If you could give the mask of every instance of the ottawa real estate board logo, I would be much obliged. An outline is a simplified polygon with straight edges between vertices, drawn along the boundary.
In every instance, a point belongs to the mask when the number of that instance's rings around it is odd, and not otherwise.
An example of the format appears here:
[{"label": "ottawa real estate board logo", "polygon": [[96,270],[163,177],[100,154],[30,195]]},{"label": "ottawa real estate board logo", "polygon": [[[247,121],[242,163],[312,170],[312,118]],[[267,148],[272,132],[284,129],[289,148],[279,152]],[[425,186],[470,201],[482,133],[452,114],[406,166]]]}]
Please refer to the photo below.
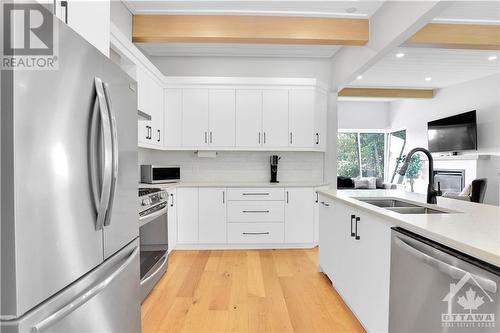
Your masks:
[{"label": "ottawa real estate board logo", "polygon": [[12,2],[2,1],[2,37],[3,41],[1,44],[2,50],[1,69],[30,70],[53,70],[58,69],[58,32],[56,18],[50,11],[39,3],[16,1]]},{"label": "ottawa real estate board logo", "polygon": [[441,314],[441,326],[444,328],[463,328],[465,332],[486,330],[488,331],[495,327],[495,316],[496,308],[492,295],[498,292],[496,283],[488,279],[484,279],[467,272],[457,283],[450,283],[448,292],[442,301],[447,303],[447,312]]}]

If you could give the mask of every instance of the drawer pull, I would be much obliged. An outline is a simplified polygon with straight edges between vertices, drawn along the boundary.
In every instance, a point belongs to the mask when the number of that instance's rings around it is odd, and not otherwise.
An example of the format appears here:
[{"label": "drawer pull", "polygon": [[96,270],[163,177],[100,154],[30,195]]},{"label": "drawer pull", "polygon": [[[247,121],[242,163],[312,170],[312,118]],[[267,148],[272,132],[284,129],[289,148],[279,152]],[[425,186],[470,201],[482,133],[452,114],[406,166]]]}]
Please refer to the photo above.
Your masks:
[{"label": "drawer pull", "polygon": [[268,235],[271,233],[267,232],[244,232],[241,234],[246,235]]},{"label": "drawer pull", "polygon": [[263,192],[261,193],[255,192],[253,193],[243,193],[242,195],[246,196],[251,195],[269,195],[270,193]]},{"label": "drawer pull", "polygon": [[241,212],[246,213],[269,213],[269,211],[267,210],[244,210]]},{"label": "drawer pull", "polygon": [[268,213],[271,211],[267,210],[244,210],[241,212],[246,213]]}]

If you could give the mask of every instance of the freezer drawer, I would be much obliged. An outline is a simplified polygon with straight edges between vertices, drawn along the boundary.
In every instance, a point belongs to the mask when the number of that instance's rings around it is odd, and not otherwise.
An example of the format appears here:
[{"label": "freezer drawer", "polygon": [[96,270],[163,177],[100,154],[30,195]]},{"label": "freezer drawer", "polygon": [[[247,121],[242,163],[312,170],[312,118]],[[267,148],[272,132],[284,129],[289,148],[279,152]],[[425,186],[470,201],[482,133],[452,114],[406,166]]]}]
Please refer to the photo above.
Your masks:
[{"label": "freezer drawer", "polygon": [[86,275],[72,285],[15,321],[4,321],[1,328],[1,332],[62,332],[66,333],[77,332],[140,332],[139,254],[139,245],[136,239],[97,268]]}]

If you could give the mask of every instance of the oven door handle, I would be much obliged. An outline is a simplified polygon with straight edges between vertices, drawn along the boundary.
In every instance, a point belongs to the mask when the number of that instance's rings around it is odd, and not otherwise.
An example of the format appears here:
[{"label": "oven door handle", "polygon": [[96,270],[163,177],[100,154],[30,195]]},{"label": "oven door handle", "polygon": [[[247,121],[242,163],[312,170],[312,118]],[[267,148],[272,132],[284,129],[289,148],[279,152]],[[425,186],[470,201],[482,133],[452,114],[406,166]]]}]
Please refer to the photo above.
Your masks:
[{"label": "oven door handle", "polygon": [[497,289],[497,284],[491,280],[477,275],[469,272],[457,267],[455,267],[445,262],[435,258],[428,254],[423,252],[401,239],[397,237],[394,240],[396,245],[411,255],[417,258],[431,266],[446,274],[454,279],[461,279],[467,274],[474,280],[484,289],[489,291],[492,293],[496,293]]},{"label": "oven door handle", "polygon": [[142,226],[167,213],[167,206],[165,206],[165,207],[159,210],[147,215],[140,217],[139,218],[139,222],[140,226]]}]

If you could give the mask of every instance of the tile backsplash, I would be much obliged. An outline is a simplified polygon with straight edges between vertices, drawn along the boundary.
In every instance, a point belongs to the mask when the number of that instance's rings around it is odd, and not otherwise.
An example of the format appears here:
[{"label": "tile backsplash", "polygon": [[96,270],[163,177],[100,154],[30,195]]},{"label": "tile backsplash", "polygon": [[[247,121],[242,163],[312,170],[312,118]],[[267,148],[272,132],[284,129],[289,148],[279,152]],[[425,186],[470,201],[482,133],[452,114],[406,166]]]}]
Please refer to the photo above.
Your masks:
[{"label": "tile backsplash", "polygon": [[198,157],[194,151],[162,151],[139,148],[139,164],[176,165],[181,165],[181,181],[190,182],[210,182],[214,181],[229,182],[233,181],[256,182],[269,182],[270,174],[269,159],[271,155],[275,154],[281,157],[278,168],[278,180],[292,182],[323,182],[323,172],[324,154],[317,152],[229,152],[218,152],[215,158]]}]

